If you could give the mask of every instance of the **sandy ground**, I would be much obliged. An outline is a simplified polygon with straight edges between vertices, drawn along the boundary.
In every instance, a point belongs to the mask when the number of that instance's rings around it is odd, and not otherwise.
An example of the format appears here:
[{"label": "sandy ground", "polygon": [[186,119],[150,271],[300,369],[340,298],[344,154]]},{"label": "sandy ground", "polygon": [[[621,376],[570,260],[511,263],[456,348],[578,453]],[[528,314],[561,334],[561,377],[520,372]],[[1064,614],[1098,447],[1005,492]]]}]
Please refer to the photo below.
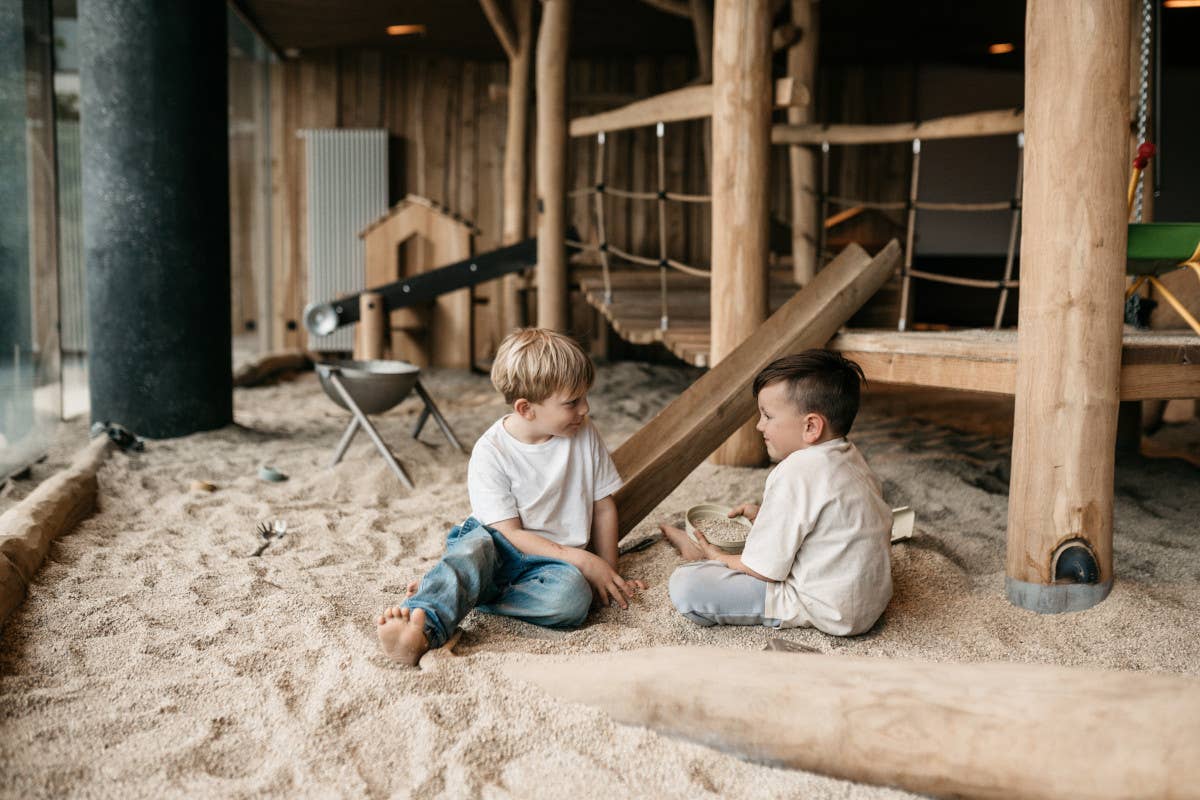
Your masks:
[{"label": "sandy ground", "polygon": [[[645,730],[616,725],[596,710],[559,703],[501,673],[502,665],[525,659],[671,644],[713,644],[758,649],[775,634],[764,629],[701,629],[673,613],[665,591],[676,555],[663,543],[627,557],[623,571],[653,584],[630,611],[598,610],[582,630],[560,633],[477,613],[466,619],[459,657],[432,674],[393,665],[376,650],[373,615],[438,558],[446,530],[467,515],[466,458],[451,451],[432,424],[417,443],[407,436],[419,408],[413,398],[377,420],[419,487],[405,492],[361,434],[337,469],[326,465],[346,419],[308,375],[282,385],[236,392],[236,427],[148,445],[143,455],[116,454],[101,472],[102,510],[54,546],[27,599],[0,635],[0,796],[164,796],[631,797],[903,797],[905,793],[759,765]],[[923,392],[870,394],[852,436],[883,480],[888,501],[918,509],[916,538],[894,546],[895,597],[883,620],[866,636],[840,641],[806,629],[781,635],[825,652],[935,660],[993,659],[1200,673],[1200,469],[1174,460],[1121,462],[1116,485],[1116,585],[1110,599],[1086,613],[1043,617],[1015,609],[1002,596],[1011,401]],[[601,368],[592,401],[596,423],[614,448],[693,379],[695,371],[625,363]],[[758,500],[767,471],[702,465],[631,536],[641,538],[694,503]],[[464,442],[472,442],[504,409],[484,377],[433,371],[426,381]],[[254,559],[257,521],[286,518],[289,533]],[[1200,422],[1165,429],[1172,448],[1200,450]],[[265,462],[292,476],[282,484],[265,484],[255,476]],[[197,478],[220,486],[212,495],[188,490]]]}]

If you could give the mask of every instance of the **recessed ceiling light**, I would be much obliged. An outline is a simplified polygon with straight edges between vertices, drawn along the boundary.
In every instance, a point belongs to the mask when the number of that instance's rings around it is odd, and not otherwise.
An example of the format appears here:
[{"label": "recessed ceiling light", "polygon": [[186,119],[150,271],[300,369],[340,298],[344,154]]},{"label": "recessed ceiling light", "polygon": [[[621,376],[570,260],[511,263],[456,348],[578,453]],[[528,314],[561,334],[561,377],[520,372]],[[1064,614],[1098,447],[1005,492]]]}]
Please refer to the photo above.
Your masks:
[{"label": "recessed ceiling light", "polygon": [[399,36],[417,34],[424,34],[426,31],[426,26],[422,24],[399,24],[387,26],[386,30],[387,34],[393,36]]},{"label": "recessed ceiling light", "polygon": [[989,45],[988,50],[989,54],[1004,54],[1013,52],[1015,48],[1013,44],[1008,42],[1001,43],[996,43]]},{"label": "recessed ceiling light", "polygon": [[1164,7],[1169,8],[1200,8],[1200,0],[1165,0]]}]

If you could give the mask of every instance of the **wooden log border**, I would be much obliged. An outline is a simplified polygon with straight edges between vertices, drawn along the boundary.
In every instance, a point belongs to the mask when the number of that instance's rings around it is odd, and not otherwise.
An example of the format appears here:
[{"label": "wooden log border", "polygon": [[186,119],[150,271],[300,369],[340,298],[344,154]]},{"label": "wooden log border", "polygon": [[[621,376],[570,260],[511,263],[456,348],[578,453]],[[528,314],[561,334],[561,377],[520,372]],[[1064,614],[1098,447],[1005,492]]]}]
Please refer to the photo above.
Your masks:
[{"label": "wooden log border", "polygon": [[26,498],[0,516],[0,629],[24,599],[34,575],[44,560],[54,539],[72,529],[94,511],[98,489],[97,472],[114,446],[107,436],[101,436],[93,441],[76,456],[70,466],[46,480]]}]

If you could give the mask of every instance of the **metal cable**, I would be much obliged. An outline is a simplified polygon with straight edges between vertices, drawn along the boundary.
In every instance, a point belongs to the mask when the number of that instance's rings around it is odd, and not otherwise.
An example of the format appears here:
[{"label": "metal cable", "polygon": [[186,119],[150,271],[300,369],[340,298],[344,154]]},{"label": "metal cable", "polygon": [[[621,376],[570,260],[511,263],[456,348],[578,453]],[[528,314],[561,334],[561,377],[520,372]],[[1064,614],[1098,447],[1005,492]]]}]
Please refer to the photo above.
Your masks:
[{"label": "metal cable", "polygon": [[669,323],[667,304],[667,225],[666,221],[664,127],[663,123],[659,122],[656,127],[657,181],[658,185],[658,200],[657,205],[659,242],[660,280],[660,330],[664,331],[668,329]]},{"label": "metal cable", "polygon": [[[605,221],[604,192],[597,189],[595,193],[595,208],[597,223],[597,232],[604,287],[604,302],[607,307],[612,301],[612,290]],[[606,175],[605,156],[605,132],[600,132],[597,137],[596,187],[603,187]]]},{"label": "metal cable", "polygon": [[[1142,0],[1142,19],[1140,65],[1140,82],[1138,102],[1137,129],[1137,145],[1147,141],[1147,131],[1149,80],[1149,71],[1151,36],[1152,6],[1151,0]],[[1133,217],[1136,222],[1141,222],[1143,217],[1143,194],[1144,180],[1138,182],[1136,190]]]},{"label": "metal cable", "polygon": [[1023,192],[1024,132],[1017,134],[1017,163],[1013,205],[1003,281],[1007,284],[1001,290],[994,322],[994,329],[1000,330],[1008,299],[1009,281],[1011,281],[1021,217],[1021,209]]},{"label": "metal cable", "polygon": [[912,144],[912,164],[906,232],[906,241],[900,305],[898,324],[898,330],[905,332],[908,322],[911,282],[913,253],[917,207],[921,143],[920,139],[913,139]]},{"label": "metal cable", "polygon": [[905,268],[902,274],[905,278],[916,278],[929,281],[976,288],[993,289],[1001,289],[1016,288],[1019,282],[1014,280],[993,280],[975,279],[952,276]]}]

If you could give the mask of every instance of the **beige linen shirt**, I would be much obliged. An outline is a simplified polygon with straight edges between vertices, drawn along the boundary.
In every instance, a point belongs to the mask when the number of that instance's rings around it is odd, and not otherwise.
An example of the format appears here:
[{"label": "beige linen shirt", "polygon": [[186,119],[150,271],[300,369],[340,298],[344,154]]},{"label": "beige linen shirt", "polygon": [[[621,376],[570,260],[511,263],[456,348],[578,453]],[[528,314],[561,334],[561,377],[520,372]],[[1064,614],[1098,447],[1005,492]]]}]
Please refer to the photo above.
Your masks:
[{"label": "beige linen shirt", "polygon": [[776,466],[767,478],[762,505],[746,542],[741,561],[749,568],[778,582],[767,586],[764,617],[781,620],[781,627],[813,626],[831,635],[854,635],[868,630],[882,614],[892,594],[890,551],[891,511],[881,494],[880,483],[854,445],[842,437],[792,453]]}]

